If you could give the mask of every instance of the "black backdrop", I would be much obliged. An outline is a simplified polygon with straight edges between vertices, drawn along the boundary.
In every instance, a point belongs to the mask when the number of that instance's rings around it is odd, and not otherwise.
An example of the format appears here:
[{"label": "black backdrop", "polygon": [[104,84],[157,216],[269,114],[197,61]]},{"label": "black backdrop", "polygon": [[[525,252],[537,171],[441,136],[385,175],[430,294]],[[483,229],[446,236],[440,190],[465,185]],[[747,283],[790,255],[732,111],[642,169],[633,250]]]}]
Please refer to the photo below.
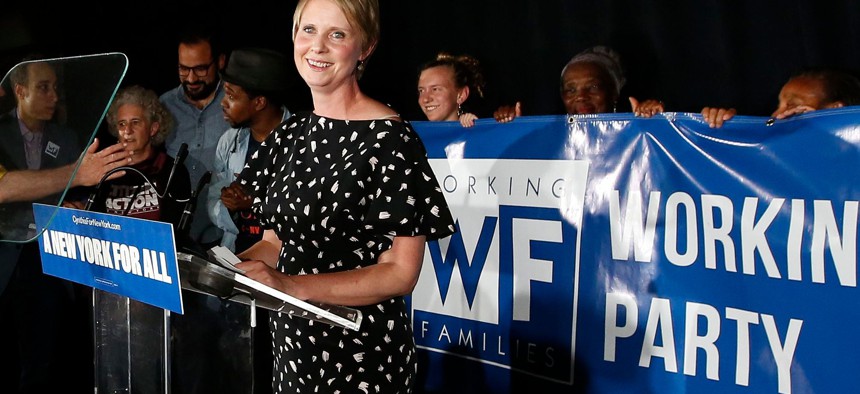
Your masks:
[{"label": "black backdrop", "polygon": [[[487,98],[475,108],[482,117],[489,116],[496,105],[522,99],[526,114],[563,113],[558,93],[558,75],[564,63],[579,50],[598,44],[611,46],[620,52],[629,79],[624,93],[641,98],[658,98],[666,102],[669,111],[698,112],[704,105],[735,106],[741,114],[768,115],[775,106],[779,88],[791,73],[808,66],[830,66],[854,71],[860,67],[860,2],[847,0],[720,1],[586,0],[434,0],[430,1],[382,0],[382,39],[361,83],[367,93],[391,105],[408,119],[424,120],[417,105],[415,87],[418,67],[442,50],[456,54],[467,53],[481,60],[488,83]],[[209,18],[219,23],[230,47],[250,45],[268,47],[291,53],[290,28],[295,0],[289,0],[277,5],[246,1],[228,1],[219,10],[216,2],[175,2],[169,5],[156,2],[131,2],[109,8],[72,2],[51,6],[36,2],[13,5],[0,15],[0,47],[3,70],[7,70],[22,53],[37,50],[57,57],[116,51],[127,54],[131,63],[123,85],[140,84],[161,93],[177,85],[175,30],[190,20]],[[307,88],[299,85],[289,101],[292,110],[311,108]]]}]

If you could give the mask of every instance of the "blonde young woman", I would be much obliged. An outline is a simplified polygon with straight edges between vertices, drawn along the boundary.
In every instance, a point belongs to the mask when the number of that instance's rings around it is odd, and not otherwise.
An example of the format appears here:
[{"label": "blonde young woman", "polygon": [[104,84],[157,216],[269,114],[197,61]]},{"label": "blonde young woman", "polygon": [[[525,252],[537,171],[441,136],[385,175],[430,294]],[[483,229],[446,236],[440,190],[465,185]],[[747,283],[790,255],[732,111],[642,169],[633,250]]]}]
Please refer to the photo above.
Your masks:
[{"label": "blonde young woman", "polygon": [[438,54],[435,59],[423,65],[420,72],[418,82],[418,104],[429,121],[459,121],[463,127],[472,127],[477,117],[474,113],[464,110],[464,105],[473,94],[483,98],[484,79],[477,59],[467,55],[455,56],[443,52]]}]

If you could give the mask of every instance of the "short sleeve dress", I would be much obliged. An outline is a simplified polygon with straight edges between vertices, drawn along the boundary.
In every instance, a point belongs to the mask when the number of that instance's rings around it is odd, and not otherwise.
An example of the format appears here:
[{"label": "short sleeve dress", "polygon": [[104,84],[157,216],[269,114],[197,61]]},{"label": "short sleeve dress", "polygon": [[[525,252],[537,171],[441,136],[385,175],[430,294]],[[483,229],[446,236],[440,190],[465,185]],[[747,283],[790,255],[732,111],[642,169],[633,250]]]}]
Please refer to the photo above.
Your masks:
[{"label": "short sleeve dress", "polygon": [[[375,264],[379,255],[391,248],[393,237],[424,235],[431,241],[454,233],[454,223],[436,178],[429,165],[423,144],[408,123],[391,120],[340,120],[321,117],[312,113],[301,113],[293,116],[275,129],[248,163],[239,178],[254,195],[253,207],[266,229],[273,229],[283,242],[278,264],[279,271],[293,275],[314,274],[350,270]],[[399,297],[359,308],[364,316],[359,332],[284,314],[271,313],[270,324],[274,348],[274,392],[329,393],[405,393],[411,391],[417,369],[411,323],[403,297]]]}]

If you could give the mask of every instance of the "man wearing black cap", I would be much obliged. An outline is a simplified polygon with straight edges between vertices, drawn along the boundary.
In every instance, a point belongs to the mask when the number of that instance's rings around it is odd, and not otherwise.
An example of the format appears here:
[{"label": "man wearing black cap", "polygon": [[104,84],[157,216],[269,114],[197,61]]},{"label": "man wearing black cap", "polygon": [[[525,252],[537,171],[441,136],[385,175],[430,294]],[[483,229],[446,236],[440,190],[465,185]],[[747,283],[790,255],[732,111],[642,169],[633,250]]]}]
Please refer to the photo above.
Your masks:
[{"label": "man wearing black cap", "polygon": [[225,96],[221,103],[225,119],[231,126],[220,139],[217,147],[214,166],[213,183],[207,198],[207,206],[212,221],[225,231],[221,244],[238,254],[262,238],[262,232],[259,221],[250,210],[251,198],[234,180],[242,170],[247,160],[259,147],[275,127],[289,117],[290,113],[283,104],[283,94],[290,87],[292,66],[285,55],[268,49],[254,48],[244,48],[233,51],[222,77],[225,83]]}]

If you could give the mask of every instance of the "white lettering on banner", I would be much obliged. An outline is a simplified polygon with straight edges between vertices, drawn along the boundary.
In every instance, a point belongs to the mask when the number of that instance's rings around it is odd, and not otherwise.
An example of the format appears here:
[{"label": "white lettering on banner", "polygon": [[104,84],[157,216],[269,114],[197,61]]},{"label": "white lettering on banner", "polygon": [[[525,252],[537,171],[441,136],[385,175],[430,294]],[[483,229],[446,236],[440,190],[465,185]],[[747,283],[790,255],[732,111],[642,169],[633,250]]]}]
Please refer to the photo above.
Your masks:
[{"label": "white lettering on banner", "polygon": [[150,278],[169,284],[172,283],[172,279],[167,273],[166,257],[165,253],[152,250],[143,249],[144,263],[144,276]]},{"label": "white lettering on banner", "polygon": [[75,260],[77,255],[77,250],[74,243],[74,237],[70,234],[51,230],[43,233],[43,238],[44,252]]},{"label": "white lettering on banner", "polygon": [[[847,287],[857,287],[857,253],[858,201],[844,201],[840,228],[831,200],[813,200],[810,226],[804,200],[794,199],[790,201],[790,210],[784,209],[787,200],[774,197],[759,215],[760,198],[745,197],[739,216],[735,211],[733,202],[727,196],[713,195],[699,196],[700,208],[692,196],[683,192],[674,192],[666,198],[663,212],[665,257],[668,262],[679,267],[688,267],[700,262],[699,241],[701,237],[704,254],[704,266],[709,269],[718,269],[717,252],[722,247],[722,268],[728,272],[738,272],[736,260],[740,260],[742,274],[757,275],[757,262],[762,266],[767,277],[779,279],[787,275],[788,280],[803,281],[803,266],[802,243],[806,228],[811,227],[811,240],[807,262],[812,283],[825,283],[826,256],[829,254],[839,285]],[[627,262],[633,249],[633,261],[650,263],[654,258],[653,253],[657,224],[660,220],[662,195],[660,191],[651,191],[646,207],[640,191],[629,191],[623,214],[620,192],[616,190],[609,195],[610,231],[612,259]],[[766,232],[773,227],[787,228],[785,262],[777,262],[771,247],[772,238]],[[737,241],[731,237],[737,215],[740,217],[739,231],[735,231]],[[783,211],[788,211],[790,215],[777,215]],[[740,242],[740,249],[736,248],[735,242]],[[700,225],[698,219],[700,211],[702,220]]]},{"label": "white lettering on banner", "polygon": [[[639,365],[643,367],[650,367],[651,358],[656,357],[664,358],[665,364],[665,370],[671,372],[678,372],[674,338],[674,325],[672,321],[670,304],[668,300],[655,298],[652,302],[648,317],[647,324],[645,331],[645,338],[640,355]],[[664,346],[658,346],[656,342],[658,331],[659,328],[660,339]]]},{"label": "white lettering on banner", "polygon": [[542,220],[536,220],[516,218],[513,222],[513,240],[516,244],[512,247],[514,252],[513,261],[513,319],[520,321],[530,321],[531,294],[532,282],[552,283],[553,267],[552,261],[537,259],[533,259],[530,255],[529,243],[535,239],[534,234],[546,234],[541,240],[562,243],[561,223]]},{"label": "white lettering on banner", "polygon": [[448,204],[455,207],[486,208],[497,211],[499,205],[546,207],[561,209],[572,222],[581,217],[584,190],[588,164],[582,161],[560,160],[507,160],[485,159],[446,159],[448,160],[430,160]]},{"label": "white lettering on banner", "polygon": [[73,214],[72,218],[72,222],[77,225],[93,226],[107,229],[112,230],[121,231],[122,229],[121,225],[113,223],[103,219],[98,220],[90,218],[84,217],[79,217]]},{"label": "white lettering on banner", "polygon": [[[578,161],[554,160],[512,160],[454,159],[448,160],[430,160],[435,172],[440,181],[445,197],[457,220],[467,256],[475,256],[477,247],[482,242],[481,238],[485,217],[499,217],[499,205],[555,208],[560,210],[565,219],[578,224],[581,219],[588,163]],[[474,300],[469,301],[461,272],[468,267],[454,266],[451,274],[445,298],[440,298],[441,289],[429,255],[425,252],[425,261],[414,294],[425,294],[429,296],[413,299],[413,305],[417,309],[489,323],[498,324],[499,247],[498,229],[494,229],[491,240],[485,240],[490,246],[478,280]],[[515,287],[520,297],[514,301],[521,314],[531,302],[527,282],[533,281],[527,275],[542,275],[534,280],[542,281],[553,268],[546,262],[532,259],[520,260],[523,256],[528,256],[528,245],[531,240],[558,240],[560,223],[549,225],[549,221],[540,221],[532,225],[527,221],[515,220],[516,226],[529,225],[529,230],[515,231],[514,264],[517,276]],[[507,186],[501,188],[495,179],[506,179],[505,185],[516,185],[509,194]],[[439,241],[442,251],[447,251],[451,237]],[[545,271],[541,274],[531,271],[539,267]],[[469,178],[474,178],[475,185],[469,186]],[[444,185],[446,177],[448,185]]]},{"label": "white lettering on banner", "polygon": [[440,183],[445,193],[450,194],[464,193],[474,195],[498,195],[517,198],[540,198],[542,193],[547,197],[558,199],[561,198],[564,188],[564,178],[546,179],[542,177],[524,177],[520,178],[511,176],[501,179],[496,176],[477,177],[472,174],[459,179],[455,174],[450,174],[441,179]]},{"label": "white lettering on banner", "polygon": [[517,338],[515,339],[507,335],[502,335],[475,330],[456,328],[456,341],[452,335],[452,330],[446,325],[427,320],[423,320],[415,325],[421,328],[416,333],[419,339],[430,338],[449,347],[455,345],[469,349],[473,353],[481,355],[486,358],[488,353],[497,356],[510,356],[512,359],[530,364],[537,364],[552,368],[556,363],[555,356],[556,348]]},{"label": "white lettering on banner", "polygon": [[634,260],[640,262],[651,262],[654,242],[653,242],[658,215],[660,191],[651,192],[648,207],[647,220],[643,228],[642,221],[642,194],[637,190],[631,190],[628,195],[626,211],[623,222],[617,219],[623,217],[620,213],[620,199],[618,190],[613,190],[609,198],[611,242],[612,258],[616,260],[628,260],[631,242],[634,248]]},{"label": "white lettering on banner", "polygon": [[[411,297],[417,346],[506,368],[521,370],[542,378],[569,383],[573,378],[578,253],[579,237],[589,163],[584,161],[570,160],[432,159],[430,163],[453,214],[459,231],[454,235],[428,244],[418,281]],[[550,320],[555,329],[548,330]],[[553,309],[554,304],[567,306]]]},{"label": "white lettering on banner", "polygon": [[133,273],[137,275],[141,275],[140,259],[139,261],[140,254],[137,248],[128,246],[123,244],[114,243],[113,248],[114,256],[117,256],[117,262],[116,267],[118,270],[121,266],[124,271]]},{"label": "white lettering on banner", "polygon": [[[704,355],[705,376],[712,380],[720,380],[720,350],[718,344],[723,324],[718,308],[708,304],[685,302],[683,338],[676,338],[670,300],[654,297],[651,303],[643,336],[638,366],[649,368],[653,358],[662,358],[665,371],[674,373],[678,372],[676,343],[683,343],[684,375],[697,376],[698,357],[701,351]],[[751,326],[756,325],[761,321],[776,368],[778,392],[791,393],[791,366],[800,336],[803,320],[789,319],[784,339],[780,335],[774,316],[728,307],[725,310],[725,322],[732,322],[736,333],[735,385],[749,386],[750,364],[750,337]],[[604,361],[615,362],[620,341],[631,341],[638,329],[639,311],[636,296],[624,293],[609,293],[606,297],[604,332]],[[625,318],[622,323],[617,320],[622,311]]]},{"label": "white lettering on banner", "polygon": [[121,270],[125,273],[144,277],[169,284],[174,281],[167,271],[166,253],[145,249],[140,250],[135,246],[52,230],[44,231],[42,238],[43,253],[49,254],[115,270]]}]

